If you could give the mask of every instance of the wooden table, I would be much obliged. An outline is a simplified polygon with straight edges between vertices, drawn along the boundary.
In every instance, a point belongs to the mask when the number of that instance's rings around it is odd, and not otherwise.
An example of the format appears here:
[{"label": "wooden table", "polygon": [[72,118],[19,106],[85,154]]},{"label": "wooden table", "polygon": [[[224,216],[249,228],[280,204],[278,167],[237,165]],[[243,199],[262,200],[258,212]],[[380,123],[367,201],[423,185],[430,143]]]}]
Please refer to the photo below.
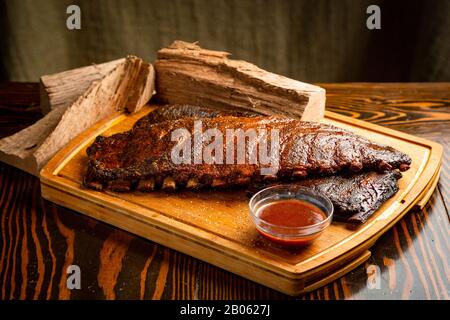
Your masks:
[{"label": "wooden table", "polygon": [[[0,299],[232,299],[285,299],[289,297],[213,266],[56,205],[41,198],[38,179],[12,167],[0,163]],[[450,111],[450,83],[393,84],[352,83],[348,84],[322,84],[327,90],[327,106],[329,110],[382,125],[436,141],[444,145],[445,150],[440,183],[424,210],[413,209],[371,248],[372,256],[366,263],[338,280],[300,298],[311,299],[450,299],[450,226],[448,209],[450,205],[449,165]],[[34,83],[0,83],[0,137],[9,135],[31,124],[40,117],[38,85]],[[81,269],[81,290],[68,290],[66,284],[67,266],[77,264]],[[368,274],[380,286],[367,285]]]}]

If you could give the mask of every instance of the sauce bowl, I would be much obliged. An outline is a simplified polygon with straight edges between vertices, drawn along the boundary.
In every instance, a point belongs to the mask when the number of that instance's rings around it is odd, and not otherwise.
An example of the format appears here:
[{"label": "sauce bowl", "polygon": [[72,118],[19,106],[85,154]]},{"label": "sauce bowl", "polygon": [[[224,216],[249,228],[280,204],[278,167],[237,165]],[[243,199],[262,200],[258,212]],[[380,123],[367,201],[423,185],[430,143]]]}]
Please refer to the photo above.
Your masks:
[{"label": "sauce bowl", "polygon": [[[258,231],[265,237],[273,241],[283,245],[294,246],[300,246],[309,244],[315,239],[330,225],[333,215],[333,205],[327,197],[317,191],[292,184],[283,184],[266,188],[253,195],[249,202],[250,215]],[[265,221],[261,214],[268,205],[280,202],[286,200],[298,200],[298,214],[303,214],[304,208],[300,208],[302,203],[306,203],[309,207],[313,206],[324,214],[322,221],[316,222],[309,225],[299,226],[292,226],[289,220],[284,223],[276,223]]]}]

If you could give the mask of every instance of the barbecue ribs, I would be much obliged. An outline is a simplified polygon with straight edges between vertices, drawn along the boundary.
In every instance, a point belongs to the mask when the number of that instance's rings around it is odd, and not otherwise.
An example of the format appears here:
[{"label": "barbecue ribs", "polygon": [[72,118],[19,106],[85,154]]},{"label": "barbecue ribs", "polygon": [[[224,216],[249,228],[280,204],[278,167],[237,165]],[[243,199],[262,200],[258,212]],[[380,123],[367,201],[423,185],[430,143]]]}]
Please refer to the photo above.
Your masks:
[{"label": "barbecue ribs", "polygon": [[[296,178],[302,178],[334,174],[342,172],[359,172],[371,170],[386,171],[394,169],[407,170],[412,160],[407,155],[391,147],[378,144],[345,130],[330,125],[306,122],[278,116],[263,116],[237,112],[216,111],[212,112],[200,107],[173,106],[160,108],[138,121],[132,130],[107,137],[99,136],[87,150],[89,161],[84,183],[87,187],[99,190],[106,188],[114,191],[125,192],[135,188],[141,191],[148,191],[159,188],[167,191],[184,188],[193,189],[208,187],[221,187],[244,186],[262,181],[275,181]],[[171,139],[171,133],[177,129],[186,129],[193,135],[194,121],[202,119],[203,132],[208,129],[215,128],[223,132],[230,128],[243,130],[254,129],[270,131],[274,129],[278,129],[280,146],[278,171],[271,175],[260,175],[263,165],[246,163],[221,164],[209,163],[187,163],[175,164],[171,157],[171,150],[177,143]],[[203,142],[202,146],[193,144],[190,151],[193,157],[197,150],[205,147],[209,143]],[[246,160],[250,157],[250,148],[246,149]],[[224,142],[223,155],[227,152],[227,146]],[[269,135],[267,144],[272,144]],[[233,143],[236,151],[236,139]]]}]

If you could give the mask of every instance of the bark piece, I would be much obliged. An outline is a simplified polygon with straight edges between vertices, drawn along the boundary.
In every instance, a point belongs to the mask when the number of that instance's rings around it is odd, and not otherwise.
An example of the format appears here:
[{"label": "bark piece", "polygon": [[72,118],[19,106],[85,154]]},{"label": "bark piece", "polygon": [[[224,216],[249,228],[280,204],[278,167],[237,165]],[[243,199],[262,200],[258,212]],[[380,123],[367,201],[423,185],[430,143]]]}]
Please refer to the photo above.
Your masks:
[{"label": "bark piece", "polygon": [[31,126],[13,135],[0,140],[0,160],[38,176],[40,170],[48,161],[58,151],[72,139],[97,122],[114,113],[125,109],[130,112],[139,111],[150,99],[154,91],[154,71],[153,66],[134,56],[129,56],[117,65],[102,78],[91,83],[85,91],[72,103],[67,106],[62,104],[54,108],[40,120]]},{"label": "bark piece", "polygon": [[317,86],[301,82],[268,72],[248,62],[228,59],[229,54],[225,52],[208,50],[202,48],[195,44],[175,40],[169,47],[160,50],[155,63],[157,99],[170,104],[188,104],[208,106],[222,109],[237,108],[255,111],[265,115],[282,114],[308,121],[319,121],[324,117],[325,103],[325,90]]},{"label": "bark piece", "polygon": [[95,64],[49,75],[45,75],[40,78],[40,103],[43,114],[47,114],[53,109],[59,107],[66,107],[73,103],[81,95],[85,92],[94,81],[100,80],[111,71],[119,64],[124,62],[126,58],[123,58],[100,64]]}]

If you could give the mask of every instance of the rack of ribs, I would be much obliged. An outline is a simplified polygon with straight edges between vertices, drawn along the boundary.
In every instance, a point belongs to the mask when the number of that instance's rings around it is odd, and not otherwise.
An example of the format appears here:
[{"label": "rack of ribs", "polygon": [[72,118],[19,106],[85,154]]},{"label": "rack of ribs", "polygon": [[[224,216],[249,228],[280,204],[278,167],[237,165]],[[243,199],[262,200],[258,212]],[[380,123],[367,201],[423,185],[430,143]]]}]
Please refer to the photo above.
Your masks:
[{"label": "rack of ribs", "polygon": [[[304,122],[278,116],[268,117],[246,111],[213,110],[205,107],[185,105],[167,105],[161,106],[136,122],[132,130],[107,137],[99,136],[87,150],[89,160],[84,185],[91,189],[100,190],[106,189],[118,192],[126,192],[136,189],[145,193],[160,188],[164,190],[214,188],[245,186],[248,193],[252,193],[268,185],[285,181],[314,189],[329,197],[335,207],[335,219],[357,224],[365,221],[388,199],[398,191],[398,180],[402,176],[400,172],[408,169],[411,162],[409,156],[390,147],[374,143],[364,138],[330,125]],[[169,152],[175,143],[170,138],[170,132],[180,128],[192,128],[193,122],[200,119],[206,128],[216,127],[222,130],[228,128],[276,128],[282,131],[281,139],[282,149],[279,170],[276,175],[260,175],[258,165],[240,164],[191,164],[175,165],[171,160]]]},{"label": "rack of ribs", "polygon": [[[341,172],[359,172],[371,170],[383,171],[395,169],[407,170],[411,161],[409,156],[391,147],[378,144],[340,128],[325,124],[306,122],[279,116],[251,116],[235,112],[231,115],[225,111],[217,111],[213,114],[202,114],[206,108],[199,108],[185,116],[186,110],[193,110],[187,107],[175,106],[158,109],[137,122],[130,131],[113,135],[109,137],[99,136],[87,150],[89,161],[84,183],[87,187],[99,190],[105,188],[120,192],[130,191],[135,188],[141,191],[148,191],[159,188],[169,191],[186,188],[193,189],[212,187],[223,187],[244,186],[254,182],[293,179],[335,174]],[[201,119],[204,131],[213,128],[224,132],[231,128],[246,131],[250,129],[270,131],[276,129],[279,133],[280,148],[277,174],[261,175],[262,163],[235,163],[230,164],[198,163],[193,162],[176,164],[172,161],[171,150],[178,143],[172,140],[171,133],[178,129],[185,129],[194,134],[194,121]],[[199,148],[204,148],[208,145],[204,140],[200,146],[193,143],[190,151],[193,157]],[[226,154],[229,144],[223,143],[223,154]],[[248,159],[251,148],[247,148],[246,155]],[[237,149],[237,139],[231,147]],[[272,143],[268,135],[268,144]]]}]

